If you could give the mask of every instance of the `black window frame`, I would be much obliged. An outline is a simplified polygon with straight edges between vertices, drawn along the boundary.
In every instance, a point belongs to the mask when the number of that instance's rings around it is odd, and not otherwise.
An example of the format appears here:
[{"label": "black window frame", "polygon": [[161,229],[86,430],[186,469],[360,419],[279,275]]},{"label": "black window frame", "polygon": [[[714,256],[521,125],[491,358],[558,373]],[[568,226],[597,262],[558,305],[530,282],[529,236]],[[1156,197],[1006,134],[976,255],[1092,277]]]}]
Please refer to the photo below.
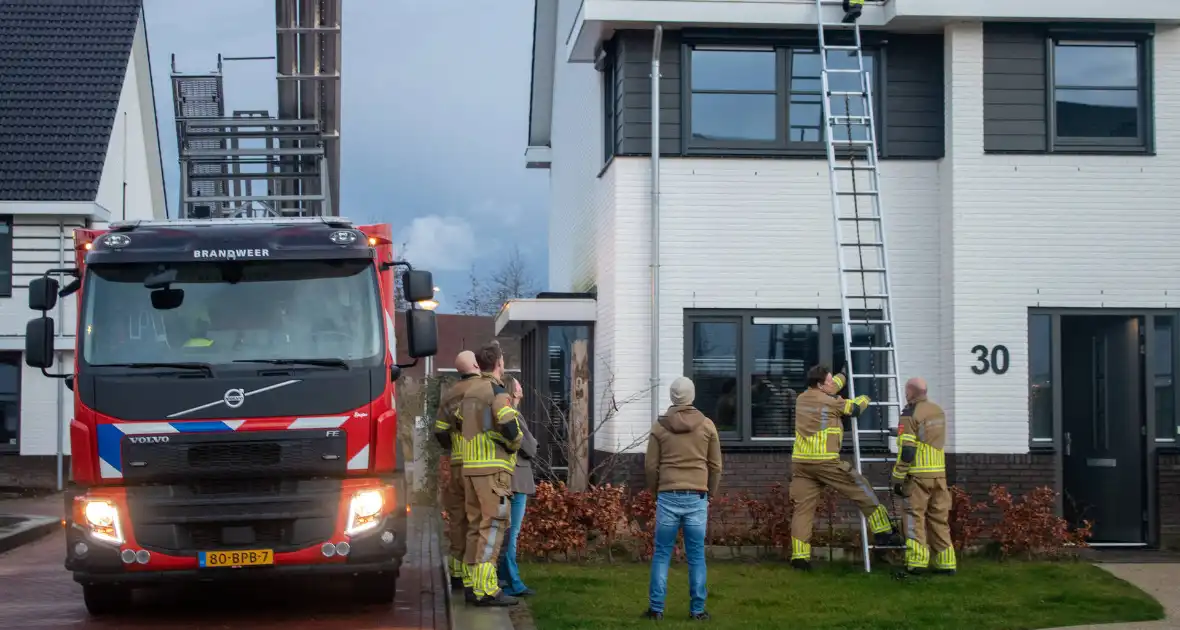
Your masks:
[{"label": "black window frame", "polygon": [[603,109],[603,114],[600,118],[603,122],[603,164],[609,163],[615,155],[617,139],[616,128],[618,123],[617,92],[617,80],[616,57],[612,46],[608,46],[605,50],[605,64],[600,74],[602,79]]},{"label": "black window frame", "polygon": [[[1146,30],[1118,29],[1050,29],[1045,41],[1046,49],[1045,66],[1047,148],[1049,153],[1150,153],[1154,150],[1153,63],[1152,32]],[[1061,89],[1095,89],[1106,90],[1123,89],[1130,92],[1130,88],[1058,85],[1056,75],[1056,49],[1063,44],[1067,45],[1104,44],[1136,47],[1138,83],[1134,91],[1137,95],[1138,133],[1137,138],[1063,137],[1058,135],[1056,107],[1056,90]]]},{"label": "black window frame", "polygon": [[[1054,451],[1057,440],[1056,396],[1060,381],[1060,369],[1059,360],[1054,351],[1058,344],[1059,328],[1056,317],[1050,313],[1030,310],[1027,321],[1028,383],[1028,431],[1030,449],[1034,451]],[[1032,369],[1033,352],[1046,352],[1049,369],[1048,390],[1048,434],[1036,434],[1037,424],[1034,420],[1034,416],[1039,409],[1033,405],[1033,393],[1035,382],[1035,376]],[[1047,324],[1047,338],[1034,339],[1034,332],[1037,328],[1034,324],[1034,320]]]},{"label": "black window frame", "polygon": [[[818,42],[775,42],[736,38],[686,37],[682,44],[680,109],[681,113],[681,139],[684,155],[688,157],[718,155],[783,156],[822,157],[826,152],[824,141],[791,141],[789,137],[792,63],[792,53],[796,50],[818,50]],[[772,141],[708,140],[694,138],[692,128],[692,52],[698,48],[714,51],[730,49],[735,51],[774,50],[776,54],[775,80],[776,110],[776,139]],[[883,47],[864,43],[861,52],[866,64],[871,64],[870,87],[879,158],[884,151],[882,139],[883,108],[882,91],[885,81],[884,63],[885,57]],[[848,149],[841,145],[836,152],[841,155],[848,153]],[[828,129],[821,119],[821,124],[826,134]]]},{"label": "black window frame", "polygon": [[[835,326],[841,323],[841,312],[837,309],[685,309],[683,336],[683,373],[691,379],[693,372],[693,328],[695,323],[729,323],[738,325],[738,339],[736,405],[739,410],[737,431],[720,431],[721,442],[724,449],[752,449],[789,450],[793,447],[794,437],[753,437],[753,417],[749,388],[755,360],[750,344],[755,319],[772,318],[803,318],[816,319],[818,326],[819,350],[820,362],[832,367],[841,348],[835,346]],[[860,438],[862,450],[877,452],[888,452],[889,436],[887,432],[862,434]],[[879,318],[879,313],[850,311],[852,319]],[[852,446],[852,431],[846,431],[842,448],[847,452]],[[889,418],[888,407],[879,407],[887,422]],[[857,379],[858,385],[866,379]],[[708,416],[713,410],[704,410]]]},{"label": "black window frame", "polygon": [[16,376],[15,391],[11,393],[0,391],[0,403],[9,403],[14,404],[17,411],[16,444],[9,444],[5,442],[0,442],[0,453],[19,453],[22,428],[22,418],[21,397],[23,382],[23,353],[19,351],[7,351],[0,351],[0,363],[7,364],[14,367]]},{"label": "black window frame", "polygon": [[0,215],[0,223],[7,231],[0,230],[0,272],[6,272],[0,274],[0,297],[12,297],[14,268],[13,261],[14,242],[13,229],[13,217],[9,215]]}]

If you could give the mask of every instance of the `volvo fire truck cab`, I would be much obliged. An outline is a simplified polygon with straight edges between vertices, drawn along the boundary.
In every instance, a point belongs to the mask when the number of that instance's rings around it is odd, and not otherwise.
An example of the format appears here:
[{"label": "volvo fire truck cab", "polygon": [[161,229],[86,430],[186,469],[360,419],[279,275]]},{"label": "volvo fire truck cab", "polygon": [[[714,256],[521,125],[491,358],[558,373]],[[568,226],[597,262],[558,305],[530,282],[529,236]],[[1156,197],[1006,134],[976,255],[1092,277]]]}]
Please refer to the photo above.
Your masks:
[{"label": "volvo fire truck cab", "polygon": [[[112,224],[108,230],[75,230],[76,267],[50,270],[29,284],[29,307],[42,313],[27,325],[26,363],[60,379],[73,392],[75,408],[69,427],[72,480],[66,494],[66,567],[83,586],[85,603],[93,615],[127,609],[133,588],[180,580],[214,581],[297,575],[331,575],[350,580],[359,600],[390,603],[406,546],[407,495],[397,435],[395,384],[401,370],[395,345],[395,273],[400,272],[410,358],[433,356],[437,345],[434,312],[413,306],[434,296],[431,274],[394,259],[390,225],[357,226],[337,217],[133,221]],[[64,374],[50,373],[56,350],[54,312],[61,318],[64,297],[77,292],[78,315],[73,370]],[[63,288],[56,277],[71,278]]]}]

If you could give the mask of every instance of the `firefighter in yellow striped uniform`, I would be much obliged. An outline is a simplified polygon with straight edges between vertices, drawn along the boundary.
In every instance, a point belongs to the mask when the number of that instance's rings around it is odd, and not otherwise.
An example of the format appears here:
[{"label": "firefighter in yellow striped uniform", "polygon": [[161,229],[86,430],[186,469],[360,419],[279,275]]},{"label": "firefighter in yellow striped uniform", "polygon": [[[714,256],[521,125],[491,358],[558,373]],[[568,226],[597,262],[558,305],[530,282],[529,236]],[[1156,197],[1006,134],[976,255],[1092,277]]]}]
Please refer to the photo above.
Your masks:
[{"label": "firefighter in yellow striped uniform", "polygon": [[440,396],[434,428],[434,435],[442,447],[450,451],[450,481],[442,490],[443,504],[448,516],[447,536],[450,546],[448,569],[451,576],[451,587],[455,589],[472,587],[471,577],[467,572],[464,560],[468,525],[467,521],[464,479],[462,472],[462,456],[463,440],[460,423],[457,417],[459,405],[472,384],[479,382],[479,372],[474,352],[464,350],[455,358],[455,368],[460,375],[460,380],[451,385]]},{"label": "firefighter in yellow striped uniform", "polygon": [[840,458],[844,422],[868,408],[869,398],[863,395],[849,400],[837,395],[847,381],[843,375],[833,376],[825,365],[811,367],[807,375],[807,389],[796,398],[796,427],[792,458],[792,473],[790,495],[795,504],[791,525],[792,544],[791,565],[796,569],[809,570],[812,550],[810,543],[814,522],[814,514],[824,486],[832,488],[855,503],[867,519],[877,546],[888,546],[892,540],[893,528],[886,509],[876,496],[869,482],[847,462]]},{"label": "firefighter in yellow striped uniform", "polygon": [[853,23],[860,17],[864,6],[864,0],[843,0],[842,7],[845,13],[842,22],[847,23]]},{"label": "firefighter in yellow striped uniform", "polygon": [[492,342],[475,353],[481,376],[465,393],[457,414],[462,424],[463,448],[463,473],[468,527],[465,549],[465,563],[472,580],[472,588],[465,593],[468,601],[480,606],[507,606],[517,604],[517,599],[502,593],[497,574],[497,562],[501,545],[508,532],[512,476],[515,470],[516,453],[523,438],[518,412],[512,407],[510,396],[502,384],[504,365],[503,355],[498,343]]},{"label": "firefighter in yellow striped uniform", "polygon": [[957,568],[955,552],[950,533],[949,516],[952,505],[952,497],[947,484],[945,465],[946,416],[940,406],[928,400],[926,382],[920,378],[912,378],[906,384],[907,407],[902,411],[898,432],[898,457],[892,473],[892,489],[895,494],[905,498],[904,534],[906,538],[906,569],[913,574],[929,568],[933,551],[934,573],[954,574]]}]

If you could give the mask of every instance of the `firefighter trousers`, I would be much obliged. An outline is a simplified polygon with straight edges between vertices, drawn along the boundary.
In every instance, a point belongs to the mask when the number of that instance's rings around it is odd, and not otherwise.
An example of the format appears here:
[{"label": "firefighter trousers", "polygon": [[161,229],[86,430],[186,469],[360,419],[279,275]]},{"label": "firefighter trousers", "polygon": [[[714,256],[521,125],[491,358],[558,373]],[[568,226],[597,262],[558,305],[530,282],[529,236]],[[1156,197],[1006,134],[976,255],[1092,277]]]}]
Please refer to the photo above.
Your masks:
[{"label": "firefighter trousers", "polygon": [[500,548],[509,530],[510,501],[512,494],[511,485],[512,475],[505,470],[481,475],[464,477],[465,499],[468,524],[464,558],[472,583],[472,587],[477,597],[496,597],[500,592],[497,571],[497,564]]},{"label": "firefighter trousers", "polygon": [[956,570],[956,557],[950,532],[949,517],[952,504],[952,497],[945,477],[911,477],[904,482],[903,491],[906,496],[903,524],[906,541],[906,566],[912,569],[923,569],[929,567],[932,549],[934,553],[933,563],[935,568],[941,570]]},{"label": "firefighter trousers", "polygon": [[462,462],[451,462],[449,482],[442,489],[443,506],[448,516],[447,536],[449,543],[449,572],[452,577],[462,578],[466,587],[472,587],[471,576],[466,572],[465,554],[468,526],[464,480],[462,472]]},{"label": "firefighter trousers", "polygon": [[833,489],[855,503],[868,520],[871,530],[875,534],[888,532],[892,529],[885,506],[881,504],[867,480],[842,459],[811,462],[793,462],[790,489],[790,497],[794,503],[794,512],[791,520],[792,560],[799,559],[808,560],[811,556],[810,540],[813,532],[815,512],[825,486]]}]

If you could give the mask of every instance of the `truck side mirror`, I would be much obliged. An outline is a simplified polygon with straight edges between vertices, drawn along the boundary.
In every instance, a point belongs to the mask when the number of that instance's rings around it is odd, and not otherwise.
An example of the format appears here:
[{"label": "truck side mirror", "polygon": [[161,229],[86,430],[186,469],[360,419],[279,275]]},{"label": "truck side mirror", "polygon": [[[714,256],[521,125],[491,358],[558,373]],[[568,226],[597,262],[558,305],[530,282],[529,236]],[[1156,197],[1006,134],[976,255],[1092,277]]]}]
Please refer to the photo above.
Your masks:
[{"label": "truck side mirror", "polygon": [[44,316],[28,321],[26,329],[26,338],[25,361],[28,366],[45,370],[53,365],[54,318]]},{"label": "truck side mirror", "polygon": [[411,309],[406,312],[408,355],[414,359],[431,356],[437,354],[437,327],[435,315],[433,311],[422,309]]},{"label": "truck side mirror", "polygon": [[42,276],[31,281],[29,285],[28,305],[30,309],[43,312],[53,309],[57,302],[58,296],[59,284],[56,279],[48,276]]},{"label": "truck side mirror", "polygon": [[411,270],[403,273],[402,277],[403,289],[403,293],[407,301],[413,303],[434,299],[434,288],[432,275],[429,271],[415,270]]}]

